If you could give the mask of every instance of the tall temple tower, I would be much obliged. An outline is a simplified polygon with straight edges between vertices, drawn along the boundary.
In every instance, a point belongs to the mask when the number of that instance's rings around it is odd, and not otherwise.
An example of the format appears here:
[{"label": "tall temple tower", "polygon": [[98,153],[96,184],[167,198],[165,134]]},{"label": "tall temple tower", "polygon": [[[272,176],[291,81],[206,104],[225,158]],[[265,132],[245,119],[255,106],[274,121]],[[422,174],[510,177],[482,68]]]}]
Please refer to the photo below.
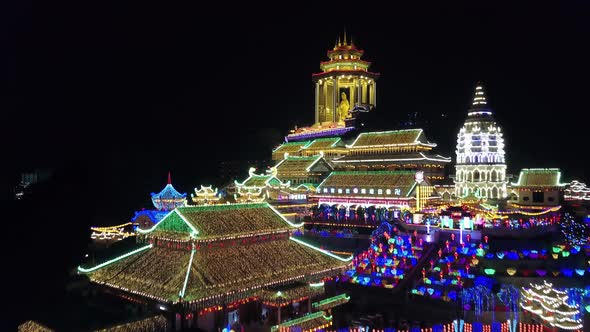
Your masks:
[{"label": "tall temple tower", "polygon": [[348,41],[345,32],[343,42],[339,37],[333,49],[328,51],[327,54],[330,60],[320,63],[321,73],[311,74],[316,86],[315,99],[315,126],[331,123],[344,124],[344,120],[350,116],[350,111],[356,106],[363,106],[368,110],[376,106],[376,81],[379,77],[379,73],[368,72],[371,63],[361,59],[365,51],[356,48],[352,41]]},{"label": "tall temple tower", "polygon": [[488,107],[485,92],[480,81],[476,86],[471,108],[468,111],[467,119],[458,134],[458,139],[456,149],[456,157],[455,192],[458,197],[474,196],[481,198],[505,198],[507,194],[506,161],[505,162],[504,140],[502,130],[493,117],[493,111]]}]

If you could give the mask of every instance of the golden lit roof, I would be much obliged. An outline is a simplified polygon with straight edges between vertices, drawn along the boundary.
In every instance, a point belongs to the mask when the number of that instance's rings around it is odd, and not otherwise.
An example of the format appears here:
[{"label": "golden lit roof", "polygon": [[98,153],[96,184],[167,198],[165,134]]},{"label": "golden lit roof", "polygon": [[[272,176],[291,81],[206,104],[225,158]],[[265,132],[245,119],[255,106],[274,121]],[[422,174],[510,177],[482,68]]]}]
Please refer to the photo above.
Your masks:
[{"label": "golden lit roof", "polygon": [[[246,297],[254,294],[255,290],[288,279],[292,280],[319,279],[328,275],[336,274],[347,265],[346,260],[337,259],[318,250],[285,237],[282,239],[254,241],[248,240],[248,244],[227,245],[221,246],[217,243],[211,247],[193,252],[189,250],[178,250],[154,246],[137,254],[125,257],[88,273],[91,281],[162,301],[177,302],[183,292],[185,302],[191,301],[220,303],[224,300],[223,296],[231,292],[237,295]],[[221,296],[223,298],[211,298]]]},{"label": "golden lit roof", "polygon": [[520,173],[519,178],[517,183],[511,184],[516,187],[551,187],[564,186],[560,182],[561,173],[560,169],[556,168],[541,168],[537,169],[522,169]]},{"label": "golden lit roof", "polygon": [[437,144],[429,143],[426,139],[422,129],[407,129],[405,130],[398,130],[378,132],[373,132],[361,133],[352,144],[351,144],[346,147],[353,148],[378,147],[393,146],[416,145],[435,146]]},{"label": "golden lit roof", "polygon": [[[307,157],[293,156],[288,156],[280,162],[275,166],[277,170],[277,176],[279,179],[283,178],[288,178],[294,176],[306,176],[312,170],[312,166],[324,159],[320,154],[316,156]],[[329,170],[332,170],[330,166]]]},{"label": "golden lit roof", "polygon": [[[415,176],[417,172],[411,171],[334,171],[318,186],[318,192],[323,192],[324,188],[329,190],[330,194],[350,195],[359,194],[361,189],[374,190],[372,195],[376,195],[380,188],[385,194],[387,189],[394,192],[394,189],[400,189],[399,196],[404,196],[410,194],[416,183]],[[332,193],[330,189],[347,188],[351,190],[348,194],[344,190],[340,193],[336,192]],[[356,194],[354,191],[355,187],[358,191]]]}]

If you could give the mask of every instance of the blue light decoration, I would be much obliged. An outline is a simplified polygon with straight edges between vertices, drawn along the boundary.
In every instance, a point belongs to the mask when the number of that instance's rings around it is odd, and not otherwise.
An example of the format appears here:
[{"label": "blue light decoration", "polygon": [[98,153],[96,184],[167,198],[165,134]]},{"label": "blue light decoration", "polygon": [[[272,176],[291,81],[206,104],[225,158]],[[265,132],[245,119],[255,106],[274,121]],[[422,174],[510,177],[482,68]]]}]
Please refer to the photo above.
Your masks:
[{"label": "blue light decoration", "polygon": [[567,268],[562,268],[561,271],[564,276],[568,277],[572,277],[573,275],[573,269]]},{"label": "blue light decoration", "polygon": [[172,186],[170,172],[168,174],[168,181],[167,185],[163,188],[161,192],[157,194],[155,193],[151,193],[151,198],[153,203],[157,210],[165,211],[169,211],[174,209],[178,207],[183,207],[186,203],[186,193],[180,193]]},{"label": "blue light decoration", "polygon": [[145,216],[155,224],[156,224],[162,220],[168,213],[168,211],[150,210],[142,210],[140,211],[136,211],[131,219],[132,222],[137,222],[139,217]]}]

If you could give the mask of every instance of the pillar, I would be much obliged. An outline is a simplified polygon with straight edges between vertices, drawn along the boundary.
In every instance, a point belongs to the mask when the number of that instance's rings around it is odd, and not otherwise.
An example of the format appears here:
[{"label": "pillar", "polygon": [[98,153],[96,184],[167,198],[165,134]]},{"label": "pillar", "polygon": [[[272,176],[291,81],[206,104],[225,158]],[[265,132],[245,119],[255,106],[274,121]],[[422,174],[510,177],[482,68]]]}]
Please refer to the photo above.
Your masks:
[{"label": "pillar", "polygon": [[378,106],[376,104],[376,81],[374,80],[373,79],[372,84],[373,86],[371,90],[371,103],[374,107]]},{"label": "pillar", "polygon": [[358,78],[356,82],[357,84],[357,100],[359,107],[362,103],[362,86],[360,78],[359,80]]},{"label": "pillar", "polygon": [[281,307],[279,304],[278,309],[277,324],[280,324],[281,322]]},{"label": "pillar", "polygon": [[316,82],[315,97],[315,123],[319,123],[319,109],[320,91],[320,86],[319,82]]},{"label": "pillar", "polygon": [[332,122],[336,122],[336,116],[338,109],[338,103],[337,105],[338,97],[338,88],[337,79],[332,79],[333,87],[332,99],[333,101],[332,121]]},{"label": "pillar", "polygon": [[308,298],[308,313],[311,313],[311,298],[312,297]]}]

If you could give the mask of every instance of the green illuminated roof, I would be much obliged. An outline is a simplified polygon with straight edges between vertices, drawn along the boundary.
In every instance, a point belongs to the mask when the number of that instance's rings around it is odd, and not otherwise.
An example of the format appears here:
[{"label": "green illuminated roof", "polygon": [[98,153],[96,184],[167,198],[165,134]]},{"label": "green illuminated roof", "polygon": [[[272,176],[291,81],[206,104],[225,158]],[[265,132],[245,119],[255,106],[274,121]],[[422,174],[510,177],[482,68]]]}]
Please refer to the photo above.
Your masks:
[{"label": "green illuminated roof", "polygon": [[328,149],[336,146],[341,142],[341,138],[339,137],[333,137],[329,138],[322,138],[316,139],[312,141],[308,144],[303,147],[305,149]]},{"label": "green illuminated roof", "polygon": [[226,243],[222,246],[216,243],[193,251],[166,247],[149,246],[144,250],[116,258],[97,268],[78,268],[79,273],[86,273],[92,282],[101,284],[160,301],[174,303],[178,302],[182,294],[185,301],[198,301],[205,305],[222,304],[226,298],[217,296],[232,293],[236,296],[246,297],[254,295],[262,287],[268,287],[277,282],[289,279],[293,282],[298,281],[315,280],[340,273],[352,257],[344,259],[296,239],[284,238],[249,241],[246,245],[239,241],[235,244]]},{"label": "green illuminated roof", "polygon": [[[406,196],[411,193],[416,183],[415,179],[416,171],[334,171],[318,186],[318,192],[324,193],[324,188],[328,189],[329,195],[364,196],[369,195],[374,196],[376,195],[381,196],[385,195],[390,196]],[[341,193],[336,192],[338,188],[343,189]],[[366,194],[361,192],[362,188],[366,190]],[[386,194],[388,188],[392,194]],[[401,190],[397,195],[395,189]],[[347,188],[349,189],[349,194],[344,190]],[[335,193],[331,193],[331,189],[335,189]],[[382,194],[378,194],[378,190],[382,190]],[[357,193],[353,193],[355,188],[358,190]],[[373,189],[373,195],[369,192]]]},{"label": "green illuminated roof", "polygon": [[310,143],[310,141],[299,141],[295,142],[289,142],[281,144],[281,145],[274,150],[273,149],[273,154],[278,153],[286,153],[284,152],[290,153],[294,153],[299,151],[306,145]]},{"label": "green illuminated roof", "polygon": [[535,169],[522,169],[519,175],[518,183],[511,184],[516,187],[555,187],[565,185],[560,183],[561,173],[560,169],[556,168],[539,168]]},{"label": "green illuminated roof", "polygon": [[361,133],[351,145],[348,146],[351,148],[375,147],[384,146],[409,145],[424,144],[422,145],[436,146],[433,144],[429,143],[426,139],[422,129],[409,129],[405,130],[398,130],[378,132],[373,132]]},{"label": "green illuminated roof", "polygon": [[153,228],[150,235],[156,237],[182,239],[189,240],[191,233],[195,239],[211,239],[235,236],[255,235],[261,233],[274,232],[293,229],[295,225],[289,222],[267,203],[259,203],[199,206],[190,206],[178,208],[168,215]]}]

